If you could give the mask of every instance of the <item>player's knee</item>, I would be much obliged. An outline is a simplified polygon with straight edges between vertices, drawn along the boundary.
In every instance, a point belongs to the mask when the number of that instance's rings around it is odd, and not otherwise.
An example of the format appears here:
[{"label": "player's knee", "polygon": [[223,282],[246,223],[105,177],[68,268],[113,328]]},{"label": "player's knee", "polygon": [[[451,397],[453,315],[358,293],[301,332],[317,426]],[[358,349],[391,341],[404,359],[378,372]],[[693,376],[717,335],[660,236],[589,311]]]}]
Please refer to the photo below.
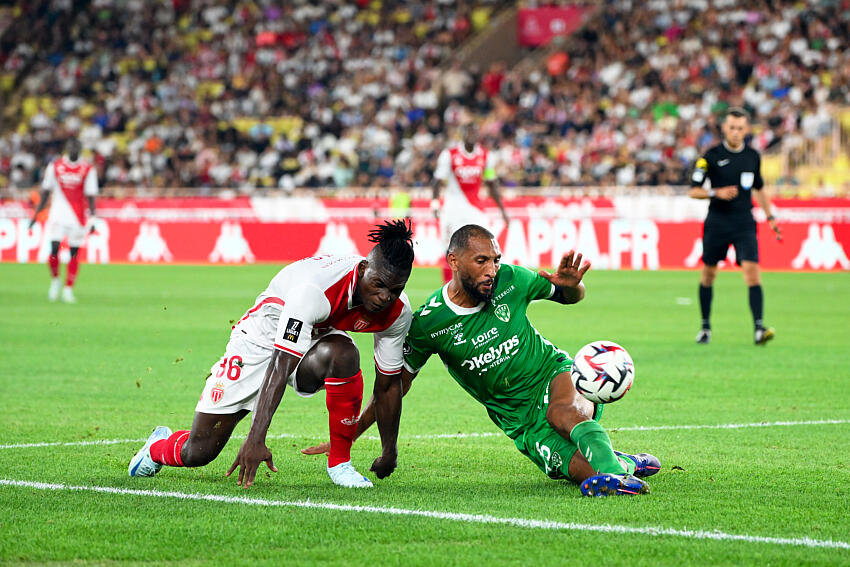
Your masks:
[{"label": "player's knee", "polygon": [[79,247],[70,247],[70,254],[71,258],[72,258],[76,257],[79,251]]},{"label": "player's knee", "polygon": [[355,375],[360,369],[360,361],[359,352],[355,344],[348,337],[337,336],[328,337],[327,343],[324,348],[323,357],[326,361],[327,375],[335,377],[346,377]]},{"label": "player's knee", "polygon": [[60,246],[60,242],[56,241],[51,241],[51,250],[50,254],[54,256],[58,255],[59,250]]},{"label": "player's knee", "polygon": [[546,413],[546,418],[549,424],[559,433],[569,435],[575,425],[583,421],[587,420],[587,416],[582,415],[574,405],[563,403],[565,404],[550,404]]}]

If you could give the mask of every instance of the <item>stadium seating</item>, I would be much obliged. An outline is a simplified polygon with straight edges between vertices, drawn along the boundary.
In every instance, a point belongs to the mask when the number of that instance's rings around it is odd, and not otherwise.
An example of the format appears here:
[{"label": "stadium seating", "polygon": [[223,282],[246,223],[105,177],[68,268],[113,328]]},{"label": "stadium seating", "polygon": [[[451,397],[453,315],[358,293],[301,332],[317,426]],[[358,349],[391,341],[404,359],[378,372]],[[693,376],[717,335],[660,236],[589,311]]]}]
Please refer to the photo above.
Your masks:
[{"label": "stadium seating", "polygon": [[451,64],[453,52],[510,3],[499,0],[409,3],[400,1],[306,2],[233,1],[181,0],[157,2],[98,0],[85,3],[44,0],[0,8],[0,89],[4,102],[0,149],[0,186],[27,188],[39,180],[41,168],[69,135],[78,135],[97,161],[102,182],[112,195],[212,194],[229,187],[244,195],[272,188],[427,186],[436,157],[461,119],[480,119],[486,142],[499,156],[499,173],[506,186],[686,184],[690,163],[717,138],[717,117],[728,105],[744,105],[757,117],[753,145],[762,150],[811,144],[846,126],[830,112],[831,105],[850,104],[850,61],[841,38],[850,37],[846,12],[839,2],[746,2],[687,0],[670,10],[666,1],[602,3],[597,6],[583,28],[549,50],[536,66],[511,69],[495,64],[487,70]]}]

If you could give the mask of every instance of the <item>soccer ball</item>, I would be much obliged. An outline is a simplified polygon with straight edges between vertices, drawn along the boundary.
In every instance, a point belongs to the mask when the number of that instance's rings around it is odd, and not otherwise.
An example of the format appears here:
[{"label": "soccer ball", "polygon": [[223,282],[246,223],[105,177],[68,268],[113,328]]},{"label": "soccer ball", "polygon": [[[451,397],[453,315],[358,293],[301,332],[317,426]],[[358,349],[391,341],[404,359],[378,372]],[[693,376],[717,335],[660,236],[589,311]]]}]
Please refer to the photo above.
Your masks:
[{"label": "soccer ball", "polygon": [[597,403],[609,403],[621,399],[632,386],[634,378],[634,364],[628,352],[621,346],[611,341],[599,340],[586,345],[579,350],[574,359],[571,372],[571,378],[577,391],[590,401]]}]

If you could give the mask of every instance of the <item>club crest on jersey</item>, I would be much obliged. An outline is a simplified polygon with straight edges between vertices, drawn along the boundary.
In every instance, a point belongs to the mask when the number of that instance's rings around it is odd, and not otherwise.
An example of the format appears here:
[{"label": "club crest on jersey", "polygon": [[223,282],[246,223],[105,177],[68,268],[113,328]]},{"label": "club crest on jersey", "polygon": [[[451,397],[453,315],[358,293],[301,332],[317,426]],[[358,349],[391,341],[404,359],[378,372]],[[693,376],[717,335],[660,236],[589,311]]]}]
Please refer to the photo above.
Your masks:
[{"label": "club crest on jersey", "polygon": [[353,331],[360,331],[364,329],[369,325],[370,321],[366,319],[360,318],[354,323],[353,327]]},{"label": "club crest on jersey", "polygon": [[284,339],[291,342],[297,342],[303,325],[303,322],[294,318],[289,318],[286,327],[284,335]]},{"label": "club crest on jersey", "polygon": [[506,323],[510,322],[510,312],[509,307],[505,304],[501,304],[495,307],[495,316],[500,320]]},{"label": "club crest on jersey", "polygon": [[221,399],[223,395],[223,384],[219,382],[216,382],[214,387],[210,391],[210,397],[213,404],[217,404]]}]

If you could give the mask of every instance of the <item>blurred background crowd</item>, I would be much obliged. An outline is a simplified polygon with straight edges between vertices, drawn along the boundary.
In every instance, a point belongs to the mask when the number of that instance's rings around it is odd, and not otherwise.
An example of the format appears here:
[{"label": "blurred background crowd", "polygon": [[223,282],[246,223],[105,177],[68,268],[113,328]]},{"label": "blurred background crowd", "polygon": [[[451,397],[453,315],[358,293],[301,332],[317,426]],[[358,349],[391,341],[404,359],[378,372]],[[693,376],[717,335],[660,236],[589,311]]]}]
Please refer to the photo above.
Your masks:
[{"label": "blurred background crowd", "polygon": [[[745,106],[755,119],[751,144],[766,155],[766,177],[792,193],[803,182],[811,195],[831,196],[847,193],[850,86],[850,0],[622,0],[554,3],[483,0],[273,2],[264,0],[217,2],[209,0],[35,0],[0,7],[0,185],[10,196],[39,182],[42,169],[70,136],[78,137],[95,162],[107,195],[236,194],[325,187],[428,187],[438,153],[454,139],[456,126],[471,119],[479,123],[483,144],[496,154],[501,184],[515,187],[686,185],[695,159],[718,140],[718,119],[729,106]],[[582,26],[544,47],[523,49],[516,61],[489,60],[475,53],[476,42],[517,9],[575,5],[583,10]]]}]

